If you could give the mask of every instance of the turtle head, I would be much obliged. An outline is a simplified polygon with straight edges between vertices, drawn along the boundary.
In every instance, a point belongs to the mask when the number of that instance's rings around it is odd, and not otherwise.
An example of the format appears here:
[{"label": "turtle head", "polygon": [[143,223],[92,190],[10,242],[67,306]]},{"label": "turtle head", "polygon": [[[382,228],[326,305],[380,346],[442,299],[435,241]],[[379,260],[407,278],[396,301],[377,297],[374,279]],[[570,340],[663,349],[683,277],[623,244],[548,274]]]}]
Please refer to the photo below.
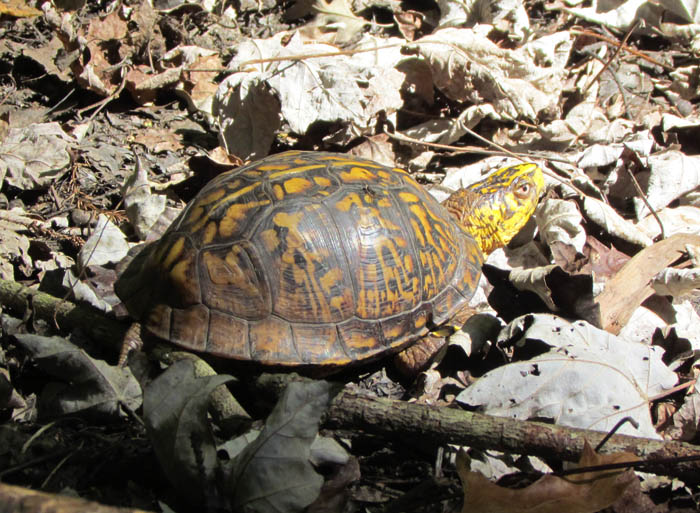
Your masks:
[{"label": "turtle head", "polygon": [[526,223],[535,210],[538,200],[544,190],[544,180],[542,171],[536,164],[527,163],[501,168],[482,180],[455,192],[443,204],[457,219],[465,231],[474,237],[485,255],[507,244]]}]

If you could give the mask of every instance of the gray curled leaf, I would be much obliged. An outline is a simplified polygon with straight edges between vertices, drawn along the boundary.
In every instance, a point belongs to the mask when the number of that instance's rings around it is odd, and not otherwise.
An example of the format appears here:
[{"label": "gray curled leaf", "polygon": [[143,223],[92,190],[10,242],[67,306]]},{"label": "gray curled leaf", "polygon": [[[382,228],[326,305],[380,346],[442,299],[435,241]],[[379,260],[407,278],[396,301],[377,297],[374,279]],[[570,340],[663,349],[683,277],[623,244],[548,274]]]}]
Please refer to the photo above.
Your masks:
[{"label": "gray curled leaf", "polygon": [[278,512],[290,513],[302,510],[318,497],[324,480],[314,469],[310,461],[311,446],[316,437],[321,416],[338,389],[338,385],[323,381],[309,382],[294,382],[289,385],[269,416],[260,435],[232,460],[230,471],[227,476],[227,491],[233,510],[247,513]]},{"label": "gray curled leaf", "polygon": [[164,473],[175,489],[191,503],[199,505],[203,511],[222,506],[222,501],[216,481],[217,469],[216,445],[207,418],[210,394],[219,386],[235,378],[223,375],[196,377],[192,360],[181,360],[172,365],[144,390],[144,420],[147,432]]}]

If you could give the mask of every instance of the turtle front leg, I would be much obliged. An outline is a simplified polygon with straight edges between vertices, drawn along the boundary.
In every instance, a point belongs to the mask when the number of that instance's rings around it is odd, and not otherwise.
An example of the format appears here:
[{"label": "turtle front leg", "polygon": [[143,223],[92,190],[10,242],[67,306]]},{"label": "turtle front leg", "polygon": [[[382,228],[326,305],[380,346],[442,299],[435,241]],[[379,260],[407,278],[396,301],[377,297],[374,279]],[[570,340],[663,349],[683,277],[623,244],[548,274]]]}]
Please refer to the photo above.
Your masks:
[{"label": "turtle front leg", "polygon": [[446,341],[445,337],[431,333],[395,355],[393,359],[393,366],[403,377],[412,379],[429,366],[433,359],[445,345]]},{"label": "turtle front leg", "polygon": [[447,338],[459,329],[470,318],[477,313],[473,307],[466,305],[456,312],[447,324],[433,327],[428,334],[394,356],[392,363],[395,369],[405,378],[413,379],[421,372],[427,369],[434,360],[440,355],[440,351],[446,347]]}]

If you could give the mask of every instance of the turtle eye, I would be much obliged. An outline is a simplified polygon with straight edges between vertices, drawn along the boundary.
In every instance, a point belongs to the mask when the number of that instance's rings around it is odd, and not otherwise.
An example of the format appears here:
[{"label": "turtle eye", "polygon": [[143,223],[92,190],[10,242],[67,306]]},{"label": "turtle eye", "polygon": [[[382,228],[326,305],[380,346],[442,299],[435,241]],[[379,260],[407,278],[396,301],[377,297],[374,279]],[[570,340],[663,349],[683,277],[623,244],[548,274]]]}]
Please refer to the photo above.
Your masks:
[{"label": "turtle eye", "polygon": [[528,183],[523,183],[516,188],[515,193],[516,196],[523,199],[528,198],[530,195],[531,189],[531,185]]}]

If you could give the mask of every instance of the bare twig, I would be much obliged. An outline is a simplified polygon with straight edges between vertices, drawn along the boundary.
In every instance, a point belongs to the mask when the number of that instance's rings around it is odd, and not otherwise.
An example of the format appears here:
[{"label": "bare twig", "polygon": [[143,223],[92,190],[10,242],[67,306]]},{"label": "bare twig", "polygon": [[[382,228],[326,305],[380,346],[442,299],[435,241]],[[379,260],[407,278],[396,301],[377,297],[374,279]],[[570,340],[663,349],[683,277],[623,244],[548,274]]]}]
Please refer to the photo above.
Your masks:
[{"label": "bare twig", "polygon": [[611,64],[619,55],[625,46],[626,48],[626,43],[633,32],[639,24],[641,20],[636,20],[634,24],[630,28],[624,38],[622,42],[618,44],[615,51],[601,69],[586,86],[583,90],[581,94],[585,96],[585,94],[592,85],[597,81],[600,76]]},{"label": "bare twig", "polygon": [[126,78],[127,74],[125,72],[122,77],[122,80],[118,88],[107,97],[103,99],[96,103],[78,110],[78,115],[82,116],[83,113],[92,109],[96,108],[95,112],[91,115],[88,121],[92,121],[103,108],[107,105],[113,100],[119,96],[124,88],[126,83]]},{"label": "bare twig", "polygon": [[673,71],[674,68],[658,61],[642,52],[619,42],[619,41],[588,30],[573,28],[575,29],[570,29],[570,33],[576,35],[583,35],[595,38],[613,45],[618,46],[630,54],[645,60],[650,63],[661,67],[669,71]]},{"label": "bare twig", "polygon": [[[609,68],[610,61],[605,62],[605,61],[593,53],[591,52],[586,52],[585,54],[594,59],[595,59],[604,64],[604,67],[601,72],[607,69],[611,76],[613,80],[616,84],[621,95],[622,100],[624,105],[625,113],[625,117],[631,120],[631,115],[629,106],[627,101],[626,94],[626,88],[622,84],[619,79],[616,73]],[[591,83],[586,87],[584,92],[588,90],[589,86],[595,81],[591,81]],[[596,78],[601,74],[599,73]]]},{"label": "bare twig", "polygon": [[[653,216],[657,222],[660,228],[660,240],[666,239],[663,223],[659,217],[655,210],[650,204],[646,195],[639,184],[636,178],[629,168],[626,165],[625,168],[632,182],[640,197]],[[637,164],[641,166],[643,165],[639,159],[636,153],[629,151],[630,156]]]}]

